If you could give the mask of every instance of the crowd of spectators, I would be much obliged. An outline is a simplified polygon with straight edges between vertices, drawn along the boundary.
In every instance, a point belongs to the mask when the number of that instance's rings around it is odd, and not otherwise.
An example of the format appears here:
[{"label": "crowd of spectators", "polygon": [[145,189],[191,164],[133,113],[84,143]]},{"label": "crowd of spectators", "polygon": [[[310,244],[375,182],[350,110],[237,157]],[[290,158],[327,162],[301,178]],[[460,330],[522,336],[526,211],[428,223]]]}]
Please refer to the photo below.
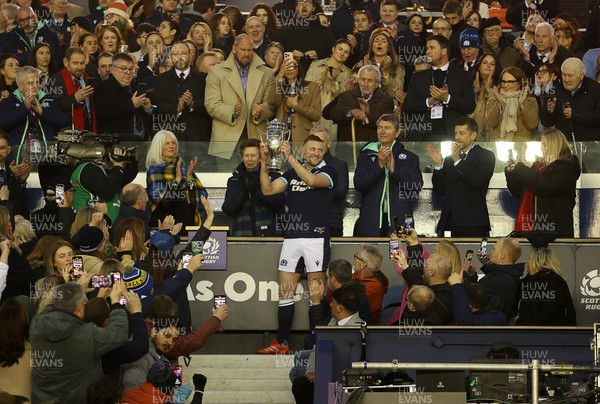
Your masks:
[{"label": "crowd of spectators", "polygon": [[[215,167],[238,157],[241,161],[228,181],[222,211],[233,218],[231,236],[285,236],[279,267],[279,336],[259,354],[286,353],[294,312],[294,294],[302,269],[307,271],[310,293],[310,326],[356,324],[575,325],[573,302],[554,251],[536,245],[525,270],[518,241],[501,238],[490,252],[477,253],[484,276],[479,279],[472,258],[461,259],[453,242],[442,240],[430,255],[419,241],[415,228],[397,228],[394,217],[411,217],[424,182],[418,157],[401,142],[453,141],[451,154],[444,158],[435,145],[426,146],[432,165],[433,192],[443,199],[438,235],[486,237],[491,229],[486,196],[497,157],[477,141],[541,141],[542,154],[533,165],[511,156],[504,170],[508,189],[520,202],[514,229],[517,235],[543,231],[554,237],[574,237],[575,185],[583,169],[569,142],[600,140],[600,44],[597,5],[583,36],[573,15],[561,12],[559,1],[429,1],[429,8],[444,15],[432,21],[419,13],[403,18],[398,12],[412,2],[389,0],[343,1],[329,17],[315,0],[280,1],[274,5],[255,3],[247,19],[234,4],[220,10],[214,0],[140,2],[47,0],[12,2],[0,5],[0,375],[0,390],[37,402],[100,402],[102,397],[183,402],[194,392],[194,403],[201,402],[206,378],[199,374],[182,379],[179,361],[204,345],[230,313],[227,305],[217,307],[201,325],[193,322],[185,290],[205,259],[195,243],[208,240],[214,215],[207,192],[196,172],[206,162],[182,157],[184,144],[194,143]],[[342,236],[345,203],[349,187],[348,156],[354,157],[354,187],[361,196],[360,215],[352,231],[355,237],[399,237],[407,245],[390,256],[407,287],[392,305],[384,303],[390,282],[381,270],[384,258],[376,246],[363,245],[350,260],[330,261],[330,236]],[[149,143],[147,156],[136,155],[135,149],[110,148],[103,161],[85,159],[64,165],[49,161],[51,146],[63,129],[117,134],[119,140]],[[259,136],[273,126],[273,119],[302,147],[299,154],[285,141],[281,153],[291,169],[283,173],[267,171],[268,151]],[[37,166],[45,206],[29,213],[25,190],[33,165]],[[178,252],[183,227],[201,226],[194,237]],[[303,395],[315,376],[312,367],[294,386]],[[344,159],[335,157],[337,142],[349,142],[352,152]],[[503,5],[511,33],[492,12]],[[134,180],[145,157],[146,186]],[[538,282],[552,293],[539,296]],[[296,214],[303,218],[303,225],[289,221]],[[312,333],[305,343],[311,349]]]}]

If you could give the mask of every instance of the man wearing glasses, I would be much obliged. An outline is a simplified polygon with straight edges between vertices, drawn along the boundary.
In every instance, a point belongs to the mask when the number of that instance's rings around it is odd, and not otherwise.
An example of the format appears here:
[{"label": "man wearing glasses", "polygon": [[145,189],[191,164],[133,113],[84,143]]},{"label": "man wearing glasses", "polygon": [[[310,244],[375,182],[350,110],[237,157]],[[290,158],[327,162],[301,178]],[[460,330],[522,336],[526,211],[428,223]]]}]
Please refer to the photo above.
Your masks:
[{"label": "man wearing glasses", "polygon": [[[40,90],[39,71],[31,66],[24,66],[19,69],[16,79],[18,90],[10,94],[9,98],[0,103],[0,125],[9,135],[14,160],[18,163],[25,163],[25,158],[35,155],[40,156],[46,147],[48,141],[52,141],[57,131],[69,125],[68,117],[63,113],[53,99]],[[50,169],[40,170],[40,181],[44,190],[50,180],[55,174]],[[53,165],[61,169],[61,166]]]},{"label": "man wearing glasses", "polygon": [[509,45],[511,45],[507,39],[503,34],[500,20],[496,17],[492,17],[482,21],[480,29],[483,34],[483,38],[482,49],[484,54],[489,53],[494,55],[500,60],[501,67],[496,67],[500,71],[506,67],[517,66],[517,65],[521,58],[520,53]]},{"label": "man wearing glasses", "polygon": [[353,266],[355,273],[352,278],[359,279],[366,289],[365,293],[370,303],[373,324],[379,324],[379,319],[382,309],[383,298],[388,289],[389,281],[386,275],[380,270],[383,259],[383,255],[378,248],[372,245],[365,244],[361,248],[354,256],[354,261]]},{"label": "man wearing glasses", "polygon": [[[444,18],[439,18],[434,21],[432,28],[432,35],[440,35],[444,37],[449,40],[453,32],[452,27],[449,21]],[[451,44],[450,45],[450,51],[449,60],[455,59],[460,57],[460,53],[459,48]]]},{"label": "man wearing glasses", "polygon": [[99,133],[118,133],[122,139],[133,136],[133,140],[141,140],[146,135],[150,135],[151,128],[146,128],[143,121],[145,114],[152,114],[152,104],[144,89],[137,89],[131,88],[135,68],[133,59],[127,54],[119,53],[113,59],[111,70],[111,76],[105,80],[98,83],[95,90],[96,109],[98,117],[98,127]]},{"label": "man wearing glasses", "polygon": [[11,31],[7,33],[8,37],[3,43],[4,52],[18,55],[19,62],[23,65],[27,64],[33,47],[39,42],[47,42],[50,46],[53,55],[60,55],[58,36],[50,28],[39,22],[35,13],[31,7],[21,7],[17,14],[17,27]]}]

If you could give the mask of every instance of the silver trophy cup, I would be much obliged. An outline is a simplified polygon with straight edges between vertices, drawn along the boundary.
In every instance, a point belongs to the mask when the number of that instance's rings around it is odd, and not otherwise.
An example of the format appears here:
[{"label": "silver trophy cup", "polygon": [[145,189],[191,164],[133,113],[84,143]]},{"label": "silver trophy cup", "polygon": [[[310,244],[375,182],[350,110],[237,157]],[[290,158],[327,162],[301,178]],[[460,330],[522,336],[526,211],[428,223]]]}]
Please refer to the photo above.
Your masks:
[{"label": "silver trophy cup", "polygon": [[269,152],[269,158],[267,167],[269,171],[281,171],[282,159],[281,146],[283,142],[291,140],[291,131],[286,129],[286,125],[276,119],[266,123],[266,132],[261,131],[260,134],[262,142],[267,145]]}]

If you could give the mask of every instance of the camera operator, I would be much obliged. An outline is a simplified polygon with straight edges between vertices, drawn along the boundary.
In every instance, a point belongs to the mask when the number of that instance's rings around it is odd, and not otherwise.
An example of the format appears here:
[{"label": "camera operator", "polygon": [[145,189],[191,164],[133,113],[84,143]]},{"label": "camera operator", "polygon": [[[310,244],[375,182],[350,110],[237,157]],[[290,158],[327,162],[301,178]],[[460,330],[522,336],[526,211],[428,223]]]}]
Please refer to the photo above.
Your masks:
[{"label": "camera operator", "polygon": [[[120,205],[120,198],[119,191],[127,184],[134,180],[138,172],[138,164],[135,154],[135,148],[129,148],[127,149],[115,146],[113,150],[108,156],[107,161],[102,165],[91,162],[82,162],[75,169],[71,176],[71,183],[73,184],[74,192],[72,207],[76,212],[86,206],[90,199],[96,199],[107,204],[108,210],[108,215],[112,222],[118,217]],[[108,163],[112,167],[107,171],[104,166]]]}]

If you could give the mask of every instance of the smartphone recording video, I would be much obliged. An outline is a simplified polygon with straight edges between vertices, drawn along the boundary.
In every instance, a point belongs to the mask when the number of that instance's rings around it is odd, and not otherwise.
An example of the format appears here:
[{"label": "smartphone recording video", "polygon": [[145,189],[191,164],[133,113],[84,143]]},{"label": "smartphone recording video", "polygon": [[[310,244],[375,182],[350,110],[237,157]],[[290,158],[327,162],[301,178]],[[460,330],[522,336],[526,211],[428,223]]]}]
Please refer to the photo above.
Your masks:
[{"label": "smartphone recording video", "polygon": [[183,367],[180,365],[172,365],[171,368],[173,372],[174,372],[176,376],[176,380],[175,385],[178,386],[182,384],[183,374]]},{"label": "smartphone recording video", "polygon": [[187,269],[189,265],[189,263],[192,257],[192,254],[187,253],[183,255],[182,260],[182,268]]},{"label": "smartphone recording video", "polygon": [[55,192],[56,200],[57,205],[62,205],[65,203],[64,194],[64,184],[56,184],[55,188]]},{"label": "smartphone recording video", "polygon": [[221,306],[226,304],[226,295],[215,295],[214,298],[214,308],[217,309]]},{"label": "smartphone recording video", "polygon": [[473,257],[473,252],[475,251],[471,250],[467,250],[466,254],[465,255],[465,259],[469,261],[472,261]]},{"label": "smartphone recording video", "polygon": [[112,279],[111,275],[96,275],[92,277],[91,281],[92,287],[96,288],[100,288],[111,287],[113,282],[112,283]]},{"label": "smartphone recording video", "polygon": [[480,249],[480,254],[483,255],[487,253],[487,246],[488,242],[487,238],[483,237],[481,240]]},{"label": "smartphone recording video", "polygon": [[398,252],[400,247],[399,246],[399,240],[390,240],[389,243],[389,255],[390,259],[394,259],[394,257]]},{"label": "smartphone recording video", "polygon": [[75,279],[79,279],[83,274],[84,273],[83,264],[83,257],[81,256],[74,256],[72,259],[72,263],[73,269],[72,274]]},{"label": "smartphone recording video", "polygon": [[405,214],[404,233],[407,235],[409,235],[412,231],[414,228],[414,220],[413,215],[407,214]]}]

